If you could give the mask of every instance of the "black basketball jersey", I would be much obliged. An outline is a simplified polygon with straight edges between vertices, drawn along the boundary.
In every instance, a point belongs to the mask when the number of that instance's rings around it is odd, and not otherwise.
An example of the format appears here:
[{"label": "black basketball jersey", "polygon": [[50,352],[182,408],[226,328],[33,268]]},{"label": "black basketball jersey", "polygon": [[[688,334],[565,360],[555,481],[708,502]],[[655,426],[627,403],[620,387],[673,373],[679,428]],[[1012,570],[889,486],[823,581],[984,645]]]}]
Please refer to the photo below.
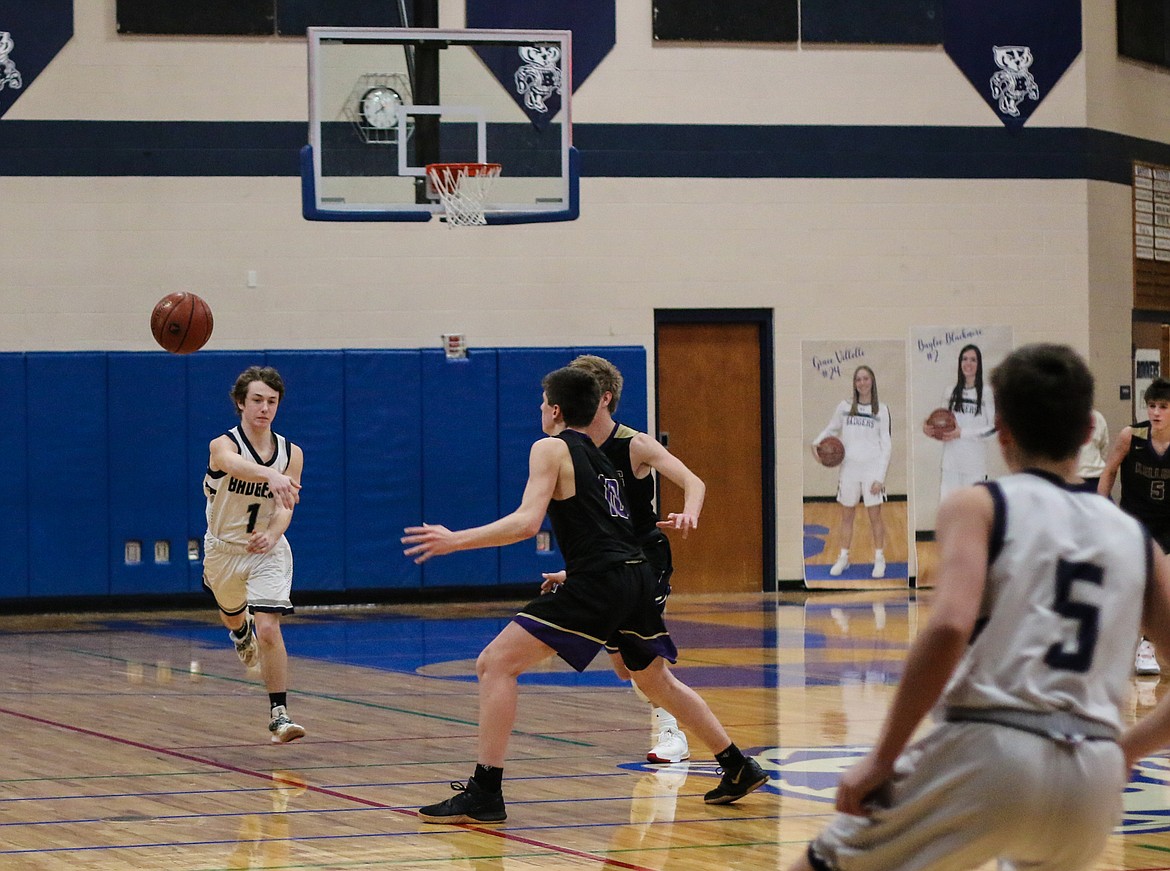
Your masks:
[{"label": "black basketball jersey", "polygon": [[631,521],[637,536],[641,539],[659,531],[656,526],[659,516],[654,503],[656,492],[655,478],[653,472],[639,479],[633,472],[630,454],[632,440],[639,432],[623,424],[615,423],[613,430],[600,449],[613,464],[624,487]]},{"label": "black basketball jersey", "polygon": [[1133,425],[1130,448],[1120,465],[1121,493],[1120,507],[1143,523],[1163,548],[1170,546],[1170,479],[1170,451],[1160,456],[1154,449],[1150,441],[1150,426],[1148,422]]},{"label": "black basketball jersey", "polygon": [[623,491],[614,466],[584,433],[567,428],[558,435],[568,446],[574,469],[576,492],[572,498],[551,501],[548,510],[554,534],[565,561],[566,570],[570,575],[581,572],[598,572],[620,563],[644,558],[631,525]]}]

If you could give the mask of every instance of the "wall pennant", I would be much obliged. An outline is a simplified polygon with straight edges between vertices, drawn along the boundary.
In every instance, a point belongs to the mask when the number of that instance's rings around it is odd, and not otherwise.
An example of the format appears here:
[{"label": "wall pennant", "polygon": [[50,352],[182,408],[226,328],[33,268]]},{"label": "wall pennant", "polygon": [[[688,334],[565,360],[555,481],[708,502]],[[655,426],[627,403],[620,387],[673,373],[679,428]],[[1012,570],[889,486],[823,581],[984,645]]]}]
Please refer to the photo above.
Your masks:
[{"label": "wall pennant", "polygon": [[944,10],[944,45],[946,52],[1007,127],[1021,128],[1082,50],[1081,0],[947,0]]},{"label": "wall pennant", "polygon": [[520,50],[498,46],[479,46],[475,51],[538,129],[545,127],[560,110],[563,88],[570,87],[575,90],[611,51],[616,41],[616,0],[466,0],[466,22],[468,28],[478,28],[571,30],[572,34],[572,82],[561,82],[556,58],[549,56],[550,48],[536,46]]},{"label": "wall pennant", "polygon": [[49,64],[73,35],[73,0],[0,0],[0,119],[4,116],[13,103],[25,92],[36,78]]}]

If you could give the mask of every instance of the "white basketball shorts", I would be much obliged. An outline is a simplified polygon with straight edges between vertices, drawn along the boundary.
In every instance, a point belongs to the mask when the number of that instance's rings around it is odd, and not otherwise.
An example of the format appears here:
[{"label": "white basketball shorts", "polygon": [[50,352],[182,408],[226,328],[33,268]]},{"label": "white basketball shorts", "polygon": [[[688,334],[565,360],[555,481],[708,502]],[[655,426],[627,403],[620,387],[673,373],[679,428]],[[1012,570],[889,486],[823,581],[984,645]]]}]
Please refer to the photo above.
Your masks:
[{"label": "white basketball shorts", "polygon": [[1065,743],[1014,728],[988,723],[945,723],[905,751],[896,764],[896,775],[881,805],[869,818],[838,814],[809,847],[815,866],[838,871],[945,871],[976,868],[993,859],[1000,859],[1000,868],[1033,871],[1075,871],[1093,866],[1121,814],[1126,773],[1121,748],[1113,741],[1099,740]]},{"label": "white basketball shorts", "polygon": [[250,554],[240,545],[227,543],[211,536],[205,536],[204,561],[204,586],[213,594],[220,609],[227,614],[239,614],[247,607],[256,610],[287,614],[294,612],[290,598],[293,570],[293,562],[291,548],[284,535],[267,554]]}]

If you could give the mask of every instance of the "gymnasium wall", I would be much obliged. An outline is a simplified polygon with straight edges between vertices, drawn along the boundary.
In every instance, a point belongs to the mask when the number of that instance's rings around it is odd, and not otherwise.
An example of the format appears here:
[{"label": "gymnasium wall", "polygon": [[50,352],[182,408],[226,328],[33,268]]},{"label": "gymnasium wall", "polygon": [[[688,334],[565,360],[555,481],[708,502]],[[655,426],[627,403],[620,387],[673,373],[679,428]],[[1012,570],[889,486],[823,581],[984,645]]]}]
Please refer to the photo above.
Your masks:
[{"label": "gymnasium wall", "polygon": [[[574,134],[583,156],[582,217],[573,223],[453,231],[437,224],[314,224],[301,220],[296,158],[306,119],[305,46],[300,38],[119,38],[112,0],[75,2],[75,36],[0,122],[0,351],[141,352],[152,348],[147,322],[154,301],[172,290],[193,290],[208,298],[217,316],[212,352],[263,352],[272,348],[328,353],[358,348],[412,352],[437,347],[441,333],[465,332],[473,348],[624,346],[653,349],[655,308],[765,308],[775,311],[776,537],[780,580],[802,575],[800,345],[806,339],[907,339],[913,326],[959,323],[1010,324],[1017,341],[1064,340],[1086,352],[1103,387],[1100,404],[1115,432],[1130,416],[1116,386],[1128,382],[1131,295],[1129,162],[1135,155],[1170,165],[1170,73],[1117,59],[1112,3],[1083,4],[1085,49],[1022,129],[1009,134],[940,47],[667,44],[652,40],[649,2],[618,0],[616,47],[573,96]],[[462,26],[462,0],[441,0],[440,24]],[[647,352],[643,372],[653,407],[653,358]]]},{"label": "gymnasium wall", "polygon": [[[301,498],[288,533],[294,555],[297,592],[437,588],[539,583],[541,572],[564,568],[556,546],[540,551],[532,540],[507,547],[459,553],[418,566],[402,555],[402,528],[427,521],[460,528],[488,523],[518,506],[528,472],[529,448],[540,436],[541,377],[582,353],[601,353],[628,374],[621,404],[622,420],[646,426],[645,352],[641,347],[608,347],[475,349],[465,360],[448,360],[439,350],[207,351],[179,358],[160,352],[50,352],[0,353],[0,399],[7,420],[0,430],[0,450],[12,473],[0,497],[0,599],[189,594],[201,590],[205,500],[201,487],[210,441],[236,423],[228,394],[238,374],[251,364],[275,366],[287,385],[274,428],[301,446],[305,454]],[[141,562],[127,562],[127,541],[140,544]],[[169,558],[156,559],[156,542],[166,542]]]}]

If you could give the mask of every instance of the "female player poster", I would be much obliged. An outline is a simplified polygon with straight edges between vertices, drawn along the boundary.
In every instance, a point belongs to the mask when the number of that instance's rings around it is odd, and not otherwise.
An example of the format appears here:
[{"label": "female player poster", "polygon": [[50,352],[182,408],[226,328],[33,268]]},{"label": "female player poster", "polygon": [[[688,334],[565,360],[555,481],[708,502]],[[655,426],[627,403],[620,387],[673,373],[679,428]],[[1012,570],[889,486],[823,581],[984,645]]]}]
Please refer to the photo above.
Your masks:
[{"label": "female player poster", "polygon": [[[906,436],[907,431],[906,348],[903,341],[877,340],[803,341],[802,370],[804,572],[806,587],[825,589],[906,588],[909,576],[908,555]],[[844,447],[844,457],[838,463],[834,449]]]},{"label": "female player poster", "polygon": [[[989,377],[991,371],[1012,349],[1012,329],[1007,326],[941,326],[912,328],[910,353],[911,383],[910,439],[914,473],[912,505],[918,567],[916,585],[931,586],[930,572],[934,563],[934,522],[940,500],[952,490],[1001,475],[1005,470],[994,434],[994,406]],[[926,420],[941,408],[953,412],[955,427],[931,427]]]}]

